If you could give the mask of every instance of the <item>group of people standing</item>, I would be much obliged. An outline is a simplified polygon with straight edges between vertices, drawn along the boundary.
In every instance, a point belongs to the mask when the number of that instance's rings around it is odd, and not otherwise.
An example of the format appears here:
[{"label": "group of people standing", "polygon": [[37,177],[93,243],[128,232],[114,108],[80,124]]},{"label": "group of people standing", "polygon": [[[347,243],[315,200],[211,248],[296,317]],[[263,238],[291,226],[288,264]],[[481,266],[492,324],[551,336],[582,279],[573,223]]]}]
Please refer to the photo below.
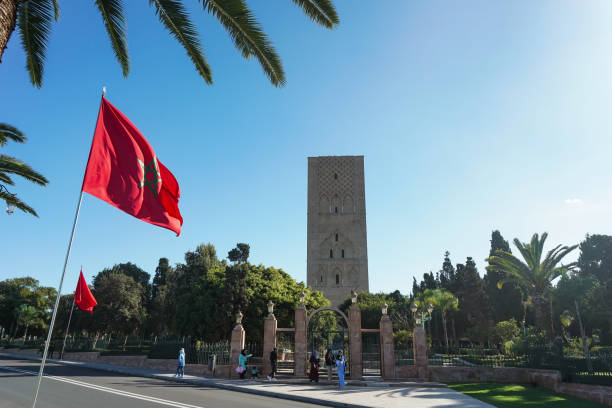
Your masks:
[{"label": "group of people standing", "polygon": [[[339,350],[335,357],[331,349],[327,349],[325,357],[325,363],[327,370],[327,377],[330,382],[332,379],[332,373],[334,365],[337,369],[337,373],[339,381],[339,387],[341,388],[345,386],[344,378],[346,369],[346,361],[342,350]],[[311,382],[318,382],[319,380],[320,359],[318,355],[318,351],[314,350],[309,360],[310,366],[309,378]]]},{"label": "group of people standing", "polygon": [[[327,369],[327,377],[330,382],[332,378],[333,367],[336,367],[339,381],[339,388],[345,387],[345,382],[346,360],[341,349],[335,356],[331,349],[327,349],[325,357],[325,365]],[[314,350],[309,360],[310,365],[309,378],[311,382],[319,382],[319,377],[320,359],[317,350]],[[236,370],[239,374],[241,379],[244,379],[249,369],[247,362],[252,355],[248,353],[247,349],[243,349],[240,353]],[[270,381],[276,381],[275,375],[277,371],[278,355],[278,349],[274,347],[269,356],[271,367],[271,371],[267,378]],[[184,370],[186,360],[185,349],[181,348],[179,351],[178,362],[175,377],[183,378]],[[259,370],[255,366],[251,368],[251,378],[257,378],[259,375]]]},{"label": "group of people standing", "polygon": [[[336,367],[339,381],[339,388],[346,386],[344,380],[346,368],[346,360],[341,349],[335,356],[331,349],[328,349],[325,356],[325,363],[327,370],[328,381],[332,381],[332,373],[333,367]],[[309,378],[311,382],[319,382],[319,377],[320,359],[318,355],[318,351],[314,350],[310,358],[310,367]],[[239,374],[241,379],[244,379],[249,368],[247,363],[252,354],[248,353],[247,349],[243,349],[240,353],[236,370]],[[268,381],[276,381],[275,375],[277,371],[278,357],[278,351],[275,346],[270,353],[269,358],[271,365],[271,371],[267,377]],[[257,368],[253,367],[251,371],[251,378],[257,378],[259,373]]]}]

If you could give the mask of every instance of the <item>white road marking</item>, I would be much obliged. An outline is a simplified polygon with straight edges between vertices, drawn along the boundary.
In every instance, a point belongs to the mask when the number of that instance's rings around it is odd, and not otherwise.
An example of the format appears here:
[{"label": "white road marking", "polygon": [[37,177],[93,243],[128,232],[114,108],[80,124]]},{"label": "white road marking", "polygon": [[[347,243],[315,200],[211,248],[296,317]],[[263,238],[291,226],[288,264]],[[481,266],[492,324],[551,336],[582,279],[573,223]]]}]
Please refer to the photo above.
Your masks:
[{"label": "white road marking", "polygon": [[[205,408],[201,406],[197,406],[179,402],[172,401],[130,392],[102,386],[63,377],[46,374],[43,377],[57,381],[68,383],[79,386],[92,389],[136,399],[138,399],[163,405],[181,408]],[[38,375],[38,373],[26,370],[3,366],[0,366],[0,369],[32,375]]]}]

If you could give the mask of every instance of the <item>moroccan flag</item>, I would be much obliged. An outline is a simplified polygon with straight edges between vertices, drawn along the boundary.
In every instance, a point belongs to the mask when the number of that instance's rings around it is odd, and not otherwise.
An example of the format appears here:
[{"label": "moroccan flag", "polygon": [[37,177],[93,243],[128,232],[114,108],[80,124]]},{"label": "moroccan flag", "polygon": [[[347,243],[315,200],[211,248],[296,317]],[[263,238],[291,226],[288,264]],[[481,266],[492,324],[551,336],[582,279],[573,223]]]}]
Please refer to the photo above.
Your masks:
[{"label": "moroccan flag", "polygon": [[103,97],[101,105],[82,190],[145,222],[169,229],[179,235],[183,221],[178,206],[180,191],[178,183],[171,172],[157,159],[153,149],[134,125],[117,109]]},{"label": "moroccan flag", "polygon": [[93,309],[97,304],[96,300],[92,294],[86,282],[81,269],[80,275],[74,296],[75,300],[75,304],[82,310],[93,314]]}]

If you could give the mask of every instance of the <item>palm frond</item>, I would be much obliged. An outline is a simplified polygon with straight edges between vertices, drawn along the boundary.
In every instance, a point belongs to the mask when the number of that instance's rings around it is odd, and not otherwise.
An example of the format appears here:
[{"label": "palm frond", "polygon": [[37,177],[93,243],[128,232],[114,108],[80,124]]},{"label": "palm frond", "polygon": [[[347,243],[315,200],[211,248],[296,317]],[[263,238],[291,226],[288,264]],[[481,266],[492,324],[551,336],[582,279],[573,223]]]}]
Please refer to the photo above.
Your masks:
[{"label": "palm frond", "polygon": [[17,26],[18,24],[22,45],[26,54],[26,65],[30,78],[32,84],[39,88],[42,86],[46,48],[55,12],[54,1],[50,0],[30,0],[19,2]]},{"label": "palm frond", "polygon": [[547,232],[543,232],[539,240],[537,232],[532,238],[532,244],[531,242],[532,251],[539,264],[542,256],[543,250],[544,245],[547,238],[548,234]]},{"label": "palm frond", "polygon": [[514,278],[517,280],[531,280],[531,272],[530,267],[513,255],[512,253],[500,250],[496,250],[493,255],[486,259],[489,264],[486,268],[488,270],[498,270],[504,273],[507,278]]},{"label": "palm frond", "polygon": [[[513,242],[523,258],[529,267],[534,270],[538,267],[539,263],[539,259],[535,259],[534,254],[532,250],[532,244],[530,243],[523,243],[516,238],[515,238]],[[534,237],[538,236],[534,233]],[[533,236],[532,238],[532,242],[533,244]]]},{"label": "palm frond", "polygon": [[204,56],[203,49],[198,38],[198,34],[185,9],[179,0],[149,0],[150,4],[155,6],[156,14],[160,21],[183,47],[194,64],[198,72],[208,84],[212,84],[212,74],[209,66]]},{"label": "palm frond", "polygon": [[123,10],[123,5],[121,0],[94,0],[100,12],[114,52],[118,62],[121,65],[123,76],[127,77],[129,73],[129,57],[127,47],[127,33],[126,35],[127,26]]},{"label": "palm frond", "polygon": [[332,29],[339,23],[339,17],[331,0],[291,0],[297,5],[315,22],[327,28]]},{"label": "palm frond", "polygon": [[285,84],[284,72],[280,58],[252,12],[243,0],[202,0],[203,6],[207,11],[216,17],[230,35],[236,47],[246,59],[252,54],[258,59],[266,75],[275,86],[281,86]]},{"label": "palm frond", "polygon": [[7,204],[19,209],[24,212],[29,213],[37,217],[39,216],[34,209],[22,201],[15,195],[8,193],[4,191],[0,191],[0,200],[4,200]]},{"label": "palm frond", "polygon": [[0,172],[18,175],[36,184],[44,186],[48,184],[48,180],[41,174],[32,169],[30,166],[20,160],[13,157],[4,155],[0,155]]},{"label": "palm frond", "polygon": [[14,127],[5,123],[0,123],[0,147],[6,144],[7,141],[10,140],[20,143],[24,143],[27,139],[25,135],[21,131]]},{"label": "palm frond", "polygon": [[14,183],[12,179],[8,175],[1,171],[0,172],[0,182],[1,182],[8,185],[14,185]]},{"label": "palm frond", "polygon": [[54,11],[54,20],[57,22],[59,20],[60,14],[60,8],[58,3],[57,0],[52,0]]}]

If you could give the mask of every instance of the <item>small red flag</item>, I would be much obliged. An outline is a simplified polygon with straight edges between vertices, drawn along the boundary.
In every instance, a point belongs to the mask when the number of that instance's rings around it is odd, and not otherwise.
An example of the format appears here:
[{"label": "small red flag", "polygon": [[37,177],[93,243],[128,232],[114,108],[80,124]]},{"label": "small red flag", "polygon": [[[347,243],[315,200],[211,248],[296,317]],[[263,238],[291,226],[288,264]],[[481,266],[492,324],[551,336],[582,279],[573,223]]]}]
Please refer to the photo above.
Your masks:
[{"label": "small red flag", "polygon": [[86,311],[93,314],[93,309],[97,304],[97,302],[90,290],[86,282],[83,274],[81,269],[80,275],[74,295],[75,303],[81,310]]},{"label": "small red flag", "polygon": [[134,125],[117,109],[103,97],[101,105],[82,190],[145,222],[169,229],[179,235],[183,221],[178,206],[180,191],[178,183],[171,172],[158,160],[152,147]]}]

